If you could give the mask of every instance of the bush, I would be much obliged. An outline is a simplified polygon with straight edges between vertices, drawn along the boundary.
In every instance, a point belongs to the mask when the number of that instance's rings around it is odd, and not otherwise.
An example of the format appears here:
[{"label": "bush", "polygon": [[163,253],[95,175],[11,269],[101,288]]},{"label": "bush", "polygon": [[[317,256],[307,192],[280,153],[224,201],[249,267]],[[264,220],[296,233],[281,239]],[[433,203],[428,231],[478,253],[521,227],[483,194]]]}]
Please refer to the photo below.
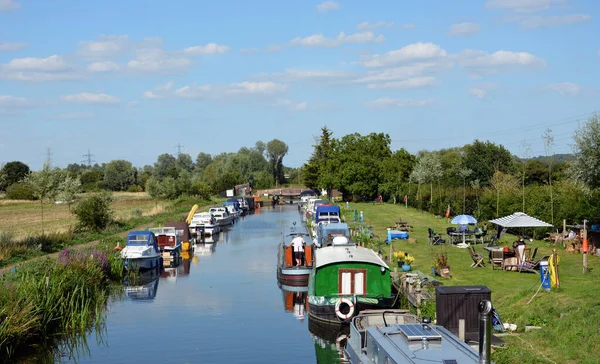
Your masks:
[{"label": "bush", "polygon": [[198,196],[200,199],[205,200],[210,200],[211,192],[211,187],[205,182],[199,180],[195,180],[192,185],[190,191],[191,195]]},{"label": "bush", "polygon": [[143,192],[143,188],[141,186],[137,185],[132,185],[127,188],[127,192]]},{"label": "bush", "polygon": [[34,195],[33,190],[30,186],[24,183],[16,183],[9,186],[6,190],[6,198],[16,200],[36,200]]},{"label": "bush", "polygon": [[113,219],[113,212],[111,208],[112,198],[109,193],[103,193],[101,194],[93,195],[79,202],[75,208],[74,212],[79,222],[79,228],[85,230],[101,230],[106,228]]}]

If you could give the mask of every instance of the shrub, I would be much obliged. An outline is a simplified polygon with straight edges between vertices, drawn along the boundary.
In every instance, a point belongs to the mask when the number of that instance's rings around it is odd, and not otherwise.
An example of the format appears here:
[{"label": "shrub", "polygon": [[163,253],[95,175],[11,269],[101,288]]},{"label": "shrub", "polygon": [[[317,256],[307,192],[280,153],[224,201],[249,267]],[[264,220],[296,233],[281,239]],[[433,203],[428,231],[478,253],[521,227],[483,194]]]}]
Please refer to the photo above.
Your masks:
[{"label": "shrub", "polygon": [[198,196],[200,199],[205,200],[210,200],[211,193],[211,189],[209,185],[207,183],[197,179],[198,180],[194,180],[192,185],[190,189],[190,193],[195,196]]},{"label": "shrub", "polygon": [[33,189],[25,183],[16,183],[9,186],[6,190],[6,198],[16,200],[34,200],[36,199],[34,195]]},{"label": "shrub", "polygon": [[137,185],[132,185],[127,188],[127,192],[143,192],[143,188],[141,186]]},{"label": "shrub", "polygon": [[85,230],[101,230],[106,228],[113,219],[113,212],[111,208],[112,196],[108,193],[99,194],[93,195],[79,202],[75,208],[74,212],[77,217],[79,224],[79,228]]}]

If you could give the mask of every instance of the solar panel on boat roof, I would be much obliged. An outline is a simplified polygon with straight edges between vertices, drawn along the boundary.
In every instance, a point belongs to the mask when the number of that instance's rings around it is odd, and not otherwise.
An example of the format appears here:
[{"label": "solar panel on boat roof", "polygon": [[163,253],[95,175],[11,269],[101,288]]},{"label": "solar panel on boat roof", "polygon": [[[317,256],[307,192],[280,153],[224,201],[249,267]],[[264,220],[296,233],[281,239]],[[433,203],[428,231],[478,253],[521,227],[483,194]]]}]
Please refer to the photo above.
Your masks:
[{"label": "solar panel on boat roof", "polygon": [[429,340],[441,340],[441,335],[433,327],[425,325],[419,324],[399,324],[398,326],[400,330],[409,341],[421,340],[425,338]]},{"label": "solar panel on boat roof", "polygon": [[445,364],[458,364],[458,362],[456,360],[452,359],[450,360],[443,360],[442,363]]}]

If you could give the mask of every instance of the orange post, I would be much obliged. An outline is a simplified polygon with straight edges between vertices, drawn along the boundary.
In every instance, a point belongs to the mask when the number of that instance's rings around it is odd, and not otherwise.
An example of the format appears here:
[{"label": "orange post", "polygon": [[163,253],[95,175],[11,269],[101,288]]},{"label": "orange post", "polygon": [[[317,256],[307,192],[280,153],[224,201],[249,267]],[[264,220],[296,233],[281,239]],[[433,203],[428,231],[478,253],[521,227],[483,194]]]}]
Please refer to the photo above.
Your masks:
[{"label": "orange post", "polygon": [[284,246],[285,252],[285,258],[286,266],[288,267],[292,267],[293,258],[292,254],[293,255],[292,247],[290,246],[286,246],[285,248]]}]

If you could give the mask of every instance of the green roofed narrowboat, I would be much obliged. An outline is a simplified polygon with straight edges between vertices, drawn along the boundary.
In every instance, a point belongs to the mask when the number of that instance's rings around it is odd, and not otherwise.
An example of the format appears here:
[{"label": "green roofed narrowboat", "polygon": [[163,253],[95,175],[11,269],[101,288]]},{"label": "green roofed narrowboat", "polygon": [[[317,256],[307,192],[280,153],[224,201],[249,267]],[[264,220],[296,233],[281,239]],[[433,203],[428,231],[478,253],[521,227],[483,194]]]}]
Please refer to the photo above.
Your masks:
[{"label": "green roofed narrowboat", "polygon": [[347,237],[338,236],[333,239],[333,245],[315,249],[314,268],[309,277],[309,319],[317,320],[332,324],[347,323],[362,310],[390,308],[393,304],[392,288],[389,266],[373,250],[358,246]]}]

